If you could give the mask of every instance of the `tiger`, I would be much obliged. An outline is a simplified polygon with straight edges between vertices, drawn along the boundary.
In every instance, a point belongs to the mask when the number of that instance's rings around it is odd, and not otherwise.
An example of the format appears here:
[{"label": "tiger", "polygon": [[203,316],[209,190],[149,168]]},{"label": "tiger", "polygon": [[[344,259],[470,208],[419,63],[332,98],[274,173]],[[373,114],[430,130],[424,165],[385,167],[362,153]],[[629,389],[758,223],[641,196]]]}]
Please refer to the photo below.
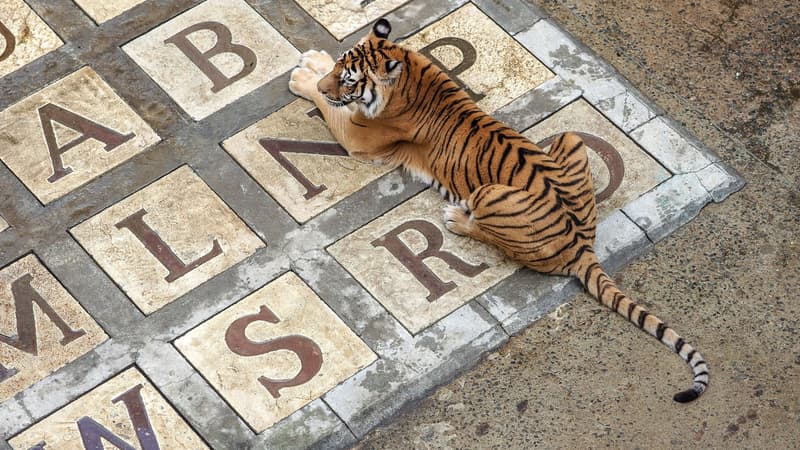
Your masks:
[{"label": "tiger", "polygon": [[623,293],[601,266],[594,250],[597,216],[594,189],[585,144],[576,133],[566,132],[555,138],[548,153],[513,129],[484,112],[458,84],[425,56],[388,40],[392,27],[384,17],[375,22],[370,32],[336,61],[325,51],[310,50],[302,54],[290,77],[289,88],[291,92],[315,103],[335,139],[353,158],[403,168],[438,191],[449,202],[444,208],[444,225],[450,232],[479,240],[498,247],[510,258],[537,272],[576,277],[590,294],[602,304],[653,336],[682,358],[693,370],[693,386],[674,395],[675,402],[687,403],[695,400],[707,389],[709,380],[708,366],[703,357],[674,330]]}]

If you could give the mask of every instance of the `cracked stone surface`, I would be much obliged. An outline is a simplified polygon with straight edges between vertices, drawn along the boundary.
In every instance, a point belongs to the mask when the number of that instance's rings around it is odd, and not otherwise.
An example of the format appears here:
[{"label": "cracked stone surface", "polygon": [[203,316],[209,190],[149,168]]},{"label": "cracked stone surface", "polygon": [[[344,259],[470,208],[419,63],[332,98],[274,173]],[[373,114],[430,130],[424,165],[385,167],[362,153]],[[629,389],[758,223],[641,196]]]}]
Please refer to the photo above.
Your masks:
[{"label": "cracked stone surface", "polygon": [[64,44],[57,34],[22,0],[1,0],[0,5],[0,35],[2,42],[0,57],[0,77],[12,72]]},{"label": "cracked stone surface", "polygon": [[[617,270],[685,228],[709,203],[721,203],[744,185],[736,166],[718,157],[540,9],[521,0],[331,2],[185,0],[149,2],[59,2],[0,0],[38,24],[35,57],[21,46],[0,48],[0,149],[0,271],[7,279],[0,305],[0,449],[29,448],[45,440],[49,449],[90,442],[168,448],[345,448],[505,344],[489,361],[498,360],[519,341],[509,337],[534,323],[563,320],[573,310],[562,305],[580,289],[576,281],[533,274],[481,244],[447,233],[442,224],[443,201],[406,173],[353,162],[338,147],[311,105],[287,92],[288,73],[302,52],[312,48],[338,53],[360,39],[358,31],[380,15],[388,15],[398,40],[427,52],[488,110],[544,146],[548,137],[567,130],[583,133],[588,142],[603,222],[598,227],[597,252],[608,270]],[[496,428],[489,421],[459,425],[440,421],[411,427],[413,447],[439,444],[487,444],[479,439],[458,440],[463,429],[490,436]],[[61,319],[95,339],[80,349],[62,338]],[[581,355],[564,373],[609,369],[609,365]],[[10,285],[28,274],[48,280],[34,285],[42,300]],[[523,385],[545,391],[562,385],[556,372]],[[32,37],[9,25],[2,39],[22,42]],[[593,384],[573,382],[587,404]],[[516,411],[559,405],[517,402]],[[48,29],[59,37],[45,46]],[[26,379],[28,367],[44,367]],[[37,336],[40,354],[29,350]],[[497,386],[482,390],[490,399]],[[451,411],[467,411],[467,401]]]},{"label": "cracked stone surface", "polygon": [[[138,370],[132,368],[103,384],[10,441],[14,448],[31,448],[37,446],[68,449],[80,449],[95,443],[102,446],[101,438],[108,439],[110,428],[116,440],[111,443],[139,441],[142,446],[158,441],[159,445],[171,448],[202,449],[208,448],[175,412]],[[141,405],[147,405],[146,417],[142,415]],[[88,410],[93,412],[92,418],[83,417]],[[76,420],[80,425],[77,431],[73,425]]]},{"label": "cracked stone surface", "polygon": [[320,0],[301,0],[297,1],[309,14],[326,27],[328,31],[338,39],[342,38],[371,23],[378,18],[402,5],[406,0],[363,0],[359,1],[345,0],[324,1]]},{"label": "cracked stone surface", "polygon": [[117,0],[113,2],[105,2],[101,0],[76,0],[76,3],[94,20],[99,24],[107,21],[123,13],[144,2],[144,0]]}]

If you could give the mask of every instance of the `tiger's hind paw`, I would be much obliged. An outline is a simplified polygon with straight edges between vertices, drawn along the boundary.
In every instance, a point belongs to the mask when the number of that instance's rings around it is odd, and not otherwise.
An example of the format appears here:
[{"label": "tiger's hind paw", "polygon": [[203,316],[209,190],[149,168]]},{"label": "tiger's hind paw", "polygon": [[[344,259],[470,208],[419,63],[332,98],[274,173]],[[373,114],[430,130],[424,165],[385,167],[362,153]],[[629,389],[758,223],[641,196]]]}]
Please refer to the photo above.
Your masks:
[{"label": "tiger's hind paw", "polygon": [[331,72],[334,68],[335,63],[331,56],[325,51],[309,50],[301,55],[301,58],[298,66],[312,71],[321,76],[324,76]]},{"label": "tiger's hind paw", "polygon": [[471,213],[466,206],[458,204],[444,206],[444,219],[446,228],[452,233],[460,235],[470,235],[473,230],[474,222],[471,217]]}]

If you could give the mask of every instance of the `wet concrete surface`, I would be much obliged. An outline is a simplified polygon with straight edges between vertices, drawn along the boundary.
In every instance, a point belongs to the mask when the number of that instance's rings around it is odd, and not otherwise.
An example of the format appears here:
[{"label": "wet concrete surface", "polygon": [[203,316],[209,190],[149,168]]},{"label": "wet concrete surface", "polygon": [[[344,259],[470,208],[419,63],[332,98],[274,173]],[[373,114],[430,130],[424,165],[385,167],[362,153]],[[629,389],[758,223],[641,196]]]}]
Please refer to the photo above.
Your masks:
[{"label": "wet concrete surface", "polygon": [[549,1],[531,1],[616,68],[639,89],[743,175],[749,184],[722,204],[708,205],[695,220],[654,246],[653,250],[614,276],[624,291],[671,325],[702,352],[711,367],[711,387],[699,401],[684,405],[672,402],[671,395],[689,385],[690,373],[684,363],[653,339],[596,304],[588,295],[581,295],[521,333],[479,365],[436,392],[389,425],[371,432],[360,444],[360,448],[797,448],[800,444],[800,153],[800,4],[789,0],[762,2],[718,1],[695,2]]}]

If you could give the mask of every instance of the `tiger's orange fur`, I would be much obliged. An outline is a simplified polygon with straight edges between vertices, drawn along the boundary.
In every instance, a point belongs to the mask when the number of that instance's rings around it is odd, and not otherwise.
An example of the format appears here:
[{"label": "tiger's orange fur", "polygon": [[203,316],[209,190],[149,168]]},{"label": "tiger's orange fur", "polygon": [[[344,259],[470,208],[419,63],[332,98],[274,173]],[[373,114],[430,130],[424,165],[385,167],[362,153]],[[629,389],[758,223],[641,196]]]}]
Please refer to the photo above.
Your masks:
[{"label": "tiger's orange fur", "polygon": [[311,51],[304,54],[290,81],[291,92],[315,102],[339,143],[354,157],[403,167],[429,183],[452,204],[444,209],[446,225],[450,231],[493,244],[501,249],[510,257],[541,273],[576,276],[589,292],[603,304],[646,331],[682,357],[693,368],[694,382],[692,388],[674,395],[677,402],[691,402],[704,392],[708,384],[708,367],[701,355],[673,330],[622,293],[600,265],[593,249],[596,225],[596,209],[593,185],[584,144],[576,134],[566,133],[555,140],[548,154],[514,130],[483,112],[459,86],[423,55],[406,49],[387,40],[391,25],[382,18],[374,26],[372,32],[336,62],[324,52]]}]

